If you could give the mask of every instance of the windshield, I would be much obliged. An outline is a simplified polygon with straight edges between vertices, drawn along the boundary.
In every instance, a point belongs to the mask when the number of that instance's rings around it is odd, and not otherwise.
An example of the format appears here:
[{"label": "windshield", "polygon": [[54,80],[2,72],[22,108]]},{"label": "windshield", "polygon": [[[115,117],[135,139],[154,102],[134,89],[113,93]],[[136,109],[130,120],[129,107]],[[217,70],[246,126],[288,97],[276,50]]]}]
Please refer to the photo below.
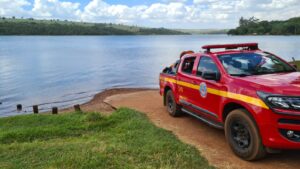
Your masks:
[{"label": "windshield", "polygon": [[243,76],[258,75],[276,73],[288,72],[292,72],[296,71],[293,67],[282,61],[280,59],[273,55],[265,53],[239,53],[235,54],[231,54],[219,55],[218,57],[220,61],[228,73],[233,76]]}]

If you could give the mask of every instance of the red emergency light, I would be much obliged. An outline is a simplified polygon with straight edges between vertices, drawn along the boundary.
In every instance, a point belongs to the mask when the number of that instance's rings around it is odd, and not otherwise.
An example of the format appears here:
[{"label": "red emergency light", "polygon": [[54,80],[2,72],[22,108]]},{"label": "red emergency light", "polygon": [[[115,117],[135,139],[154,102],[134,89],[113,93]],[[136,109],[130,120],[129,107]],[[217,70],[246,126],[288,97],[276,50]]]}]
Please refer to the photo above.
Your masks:
[{"label": "red emergency light", "polygon": [[206,45],[202,47],[202,49],[206,49],[207,52],[210,52],[212,48],[213,49],[233,49],[242,48],[246,48],[246,50],[258,50],[258,43],[242,43],[240,44],[230,44],[214,45]]}]

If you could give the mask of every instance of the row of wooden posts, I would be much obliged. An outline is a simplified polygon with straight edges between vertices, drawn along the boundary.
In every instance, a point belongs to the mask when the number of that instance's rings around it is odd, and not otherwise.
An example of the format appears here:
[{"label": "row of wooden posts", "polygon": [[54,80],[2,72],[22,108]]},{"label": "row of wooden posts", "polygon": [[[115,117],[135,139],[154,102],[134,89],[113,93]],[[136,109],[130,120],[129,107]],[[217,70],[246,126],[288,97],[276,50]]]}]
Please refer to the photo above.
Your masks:
[{"label": "row of wooden posts", "polygon": [[[33,105],[32,108],[34,114],[38,114],[39,112],[39,110],[38,105]],[[73,106],[75,111],[78,112],[82,111],[81,110],[80,105],[78,104]],[[52,107],[52,114],[58,114],[58,107]],[[22,111],[22,104],[19,104],[15,107],[17,107],[17,111]]]}]

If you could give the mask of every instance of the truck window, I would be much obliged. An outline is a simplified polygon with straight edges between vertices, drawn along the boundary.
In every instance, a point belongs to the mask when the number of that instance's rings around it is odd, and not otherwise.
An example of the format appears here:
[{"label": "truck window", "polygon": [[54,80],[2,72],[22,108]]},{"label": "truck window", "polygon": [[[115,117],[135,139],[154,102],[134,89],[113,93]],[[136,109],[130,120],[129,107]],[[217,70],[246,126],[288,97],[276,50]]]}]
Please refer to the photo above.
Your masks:
[{"label": "truck window", "polygon": [[295,72],[296,70],[292,67],[275,56],[271,54],[258,52],[256,53],[243,53],[231,54],[219,55],[218,57],[223,66],[229,75],[234,76],[242,76],[240,77],[246,76],[259,75],[276,73]]},{"label": "truck window", "polygon": [[182,72],[189,74],[191,74],[193,69],[195,58],[196,57],[187,57],[189,58],[185,58],[184,62],[183,60],[182,68]]},{"label": "truck window", "polygon": [[197,72],[197,76],[202,76],[202,75],[204,71],[213,72],[219,72],[219,71],[215,63],[210,57],[202,56],[200,59],[200,61],[198,65]]}]

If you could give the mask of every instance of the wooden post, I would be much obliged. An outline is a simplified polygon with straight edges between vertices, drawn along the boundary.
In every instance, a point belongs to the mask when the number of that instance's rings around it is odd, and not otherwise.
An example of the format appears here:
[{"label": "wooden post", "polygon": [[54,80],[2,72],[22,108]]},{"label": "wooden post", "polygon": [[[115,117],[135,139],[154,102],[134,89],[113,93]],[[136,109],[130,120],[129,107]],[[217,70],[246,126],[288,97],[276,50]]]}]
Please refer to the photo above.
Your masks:
[{"label": "wooden post", "polygon": [[74,104],[74,108],[75,112],[81,112],[81,109],[79,104],[75,105]]},{"label": "wooden post", "polygon": [[52,114],[58,114],[58,108],[57,107],[53,107],[52,110]]},{"label": "wooden post", "polygon": [[22,104],[17,104],[17,105],[16,108],[17,106],[17,111],[22,111]]},{"label": "wooden post", "polygon": [[33,112],[34,114],[38,114],[39,112],[38,105],[34,105],[33,108]]}]

